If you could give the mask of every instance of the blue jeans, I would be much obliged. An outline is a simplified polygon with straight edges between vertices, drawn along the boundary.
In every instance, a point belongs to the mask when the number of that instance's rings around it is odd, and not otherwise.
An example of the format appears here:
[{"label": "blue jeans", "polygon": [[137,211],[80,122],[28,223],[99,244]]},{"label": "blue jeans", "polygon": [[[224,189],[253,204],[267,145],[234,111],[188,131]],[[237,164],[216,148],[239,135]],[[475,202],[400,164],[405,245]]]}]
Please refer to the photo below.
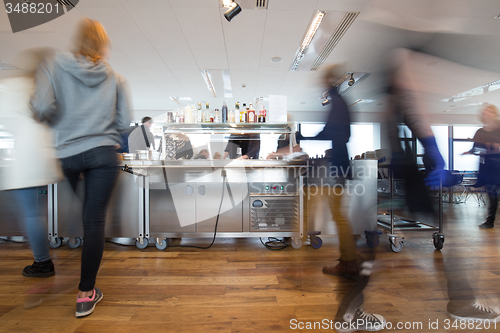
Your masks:
[{"label": "blue jeans", "polygon": [[83,174],[85,189],[85,193],[83,209],[83,219],[84,239],[81,262],[81,278],[79,286],[80,291],[89,291],[93,290],[103,254],[105,241],[105,223],[107,206],[111,196],[119,172],[115,150],[114,146],[103,146],[88,150],[82,153],[61,159],[63,171],[74,191],[77,186],[81,174]]},{"label": "blue jeans", "polygon": [[50,260],[48,241],[48,233],[47,220],[42,215],[38,208],[38,202],[37,198],[38,192],[38,188],[34,187],[32,188],[26,188],[13,190],[12,192],[17,203],[24,225],[33,253],[35,261],[40,262]]}]

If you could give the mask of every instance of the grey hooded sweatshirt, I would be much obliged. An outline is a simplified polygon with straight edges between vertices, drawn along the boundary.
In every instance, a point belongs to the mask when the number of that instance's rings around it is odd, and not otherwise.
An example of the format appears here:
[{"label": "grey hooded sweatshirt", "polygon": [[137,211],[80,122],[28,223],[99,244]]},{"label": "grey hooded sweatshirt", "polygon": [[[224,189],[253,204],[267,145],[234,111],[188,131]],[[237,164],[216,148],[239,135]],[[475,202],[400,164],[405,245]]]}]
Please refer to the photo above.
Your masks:
[{"label": "grey hooded sweatshirt", "polygon": [[82,56],[76,56],[71,53],[56,53],[54,57],[42,62],[37,71],[35,78],[35,91],[30,101],[31,108],[40,121],[47,122],[56,132],[56,146],[59,159],[75,155],[100,146],[113,146],[121,143],[120,132],[127,130],[130,126],[131,114],[127,84],[121,76],[114,72],[108,63],[104,61],[95,63]]}]

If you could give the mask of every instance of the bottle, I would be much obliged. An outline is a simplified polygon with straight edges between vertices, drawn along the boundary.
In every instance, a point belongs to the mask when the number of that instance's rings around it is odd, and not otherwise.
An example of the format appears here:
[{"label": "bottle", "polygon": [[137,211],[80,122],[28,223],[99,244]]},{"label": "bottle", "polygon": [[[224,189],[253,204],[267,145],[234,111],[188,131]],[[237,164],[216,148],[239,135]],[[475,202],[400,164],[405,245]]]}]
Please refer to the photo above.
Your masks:
[{"label": "bottle", "polygon": [[226,103],[226,101],[224,101],[223,104],[221,112],[222,112],[221,119],[223,124],[228,122],[228,109]]},{"label": "bottle", "polygon": [[206,105],[205,116],[205,122],[208,122],[206,123],[210,122],[210,117],[209,104],[207,101]]},{"label": "bottle", "polygon": [[185,123],[191,123],[193,122],[192,117],[192,109],[190,105],[189,105],[184,108]]},{"label": "bottle", "polygon": [[210,112],[210,123],[214,123],[214,117],[213,112]]},{"label": "bottle", "polygon": [[216,123],[220,123],[221,121],[219,110],[220,109],[215,109],[215,113],[214,122]]},{"label": "bottle", "polygon": [[180,123],[184,123],[185,121],[185,116],[182,110],[181,110],[180,114],[179,112],[178,121]]},{"label": "bottle", "polygon": [[256,121],[256,114],[254,108],[253,110],[253,106],[250,102],[249,107],[247,112],[248,114],[248,122],[251,123],[255,123]]},{"label": "bottle", "polygon": [[243,106],[241,111],[240,112],[240,122],[243,123],[247,123],[248,121],[248,115],[246,105],[246,103],[243,103]]},{"label": "bottle", "polygon": [[238,158],[242,157],[242,149],[241,147],[237,147],[237,151],[236,158]]},{"label": "bottle", "polygon": [[201,123],[203,122],[203,116],[201,103],[198,103],[197,114],[196,122]]},{"label": "bottle", "polygon": [[228,122],[230,123],[234,123],[235,121],[235,116],[233,110],[230,110],[228,116]]},{"label": "bottle", "polygon": [[263,101],[263,97],[261,97],[260,100],[259,105],[259,109],[258,122],[261,123],[265,123],[266,121],[266,110]]},{"label": "bottle", "polygon": [[235,122],[240,122],[240,106],[239,102],[236,102],[235,105],[234,118],[235,116]]}]

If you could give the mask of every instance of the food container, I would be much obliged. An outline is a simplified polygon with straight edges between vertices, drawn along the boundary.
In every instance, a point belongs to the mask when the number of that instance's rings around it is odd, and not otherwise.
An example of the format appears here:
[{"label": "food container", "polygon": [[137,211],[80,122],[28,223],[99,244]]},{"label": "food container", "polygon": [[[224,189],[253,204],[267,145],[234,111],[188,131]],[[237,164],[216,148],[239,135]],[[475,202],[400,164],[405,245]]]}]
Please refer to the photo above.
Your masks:
[{"label": "food container", "polygon": [[135,159],[135,155],[137,154],[131,153],[124,153],[122,154],[123,160],[133,160]]},{"label": "food container", "polygon": [[137,150],[138,159],[141,160],[149,160],[150,158],[150,151],[148,150]]}]

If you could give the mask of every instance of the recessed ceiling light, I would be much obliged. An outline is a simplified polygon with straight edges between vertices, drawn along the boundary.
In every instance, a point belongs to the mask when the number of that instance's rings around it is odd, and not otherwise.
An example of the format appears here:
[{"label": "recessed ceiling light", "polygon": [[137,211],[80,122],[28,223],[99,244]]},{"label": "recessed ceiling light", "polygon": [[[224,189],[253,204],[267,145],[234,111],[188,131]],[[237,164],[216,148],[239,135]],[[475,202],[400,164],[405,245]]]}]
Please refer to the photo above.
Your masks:
[{"label": "recessed ceiling light", "polygon": [[273,57],[272,59],[271,57],[271,62],[278,63],[282,61],[282,58],[280,57]]}]

